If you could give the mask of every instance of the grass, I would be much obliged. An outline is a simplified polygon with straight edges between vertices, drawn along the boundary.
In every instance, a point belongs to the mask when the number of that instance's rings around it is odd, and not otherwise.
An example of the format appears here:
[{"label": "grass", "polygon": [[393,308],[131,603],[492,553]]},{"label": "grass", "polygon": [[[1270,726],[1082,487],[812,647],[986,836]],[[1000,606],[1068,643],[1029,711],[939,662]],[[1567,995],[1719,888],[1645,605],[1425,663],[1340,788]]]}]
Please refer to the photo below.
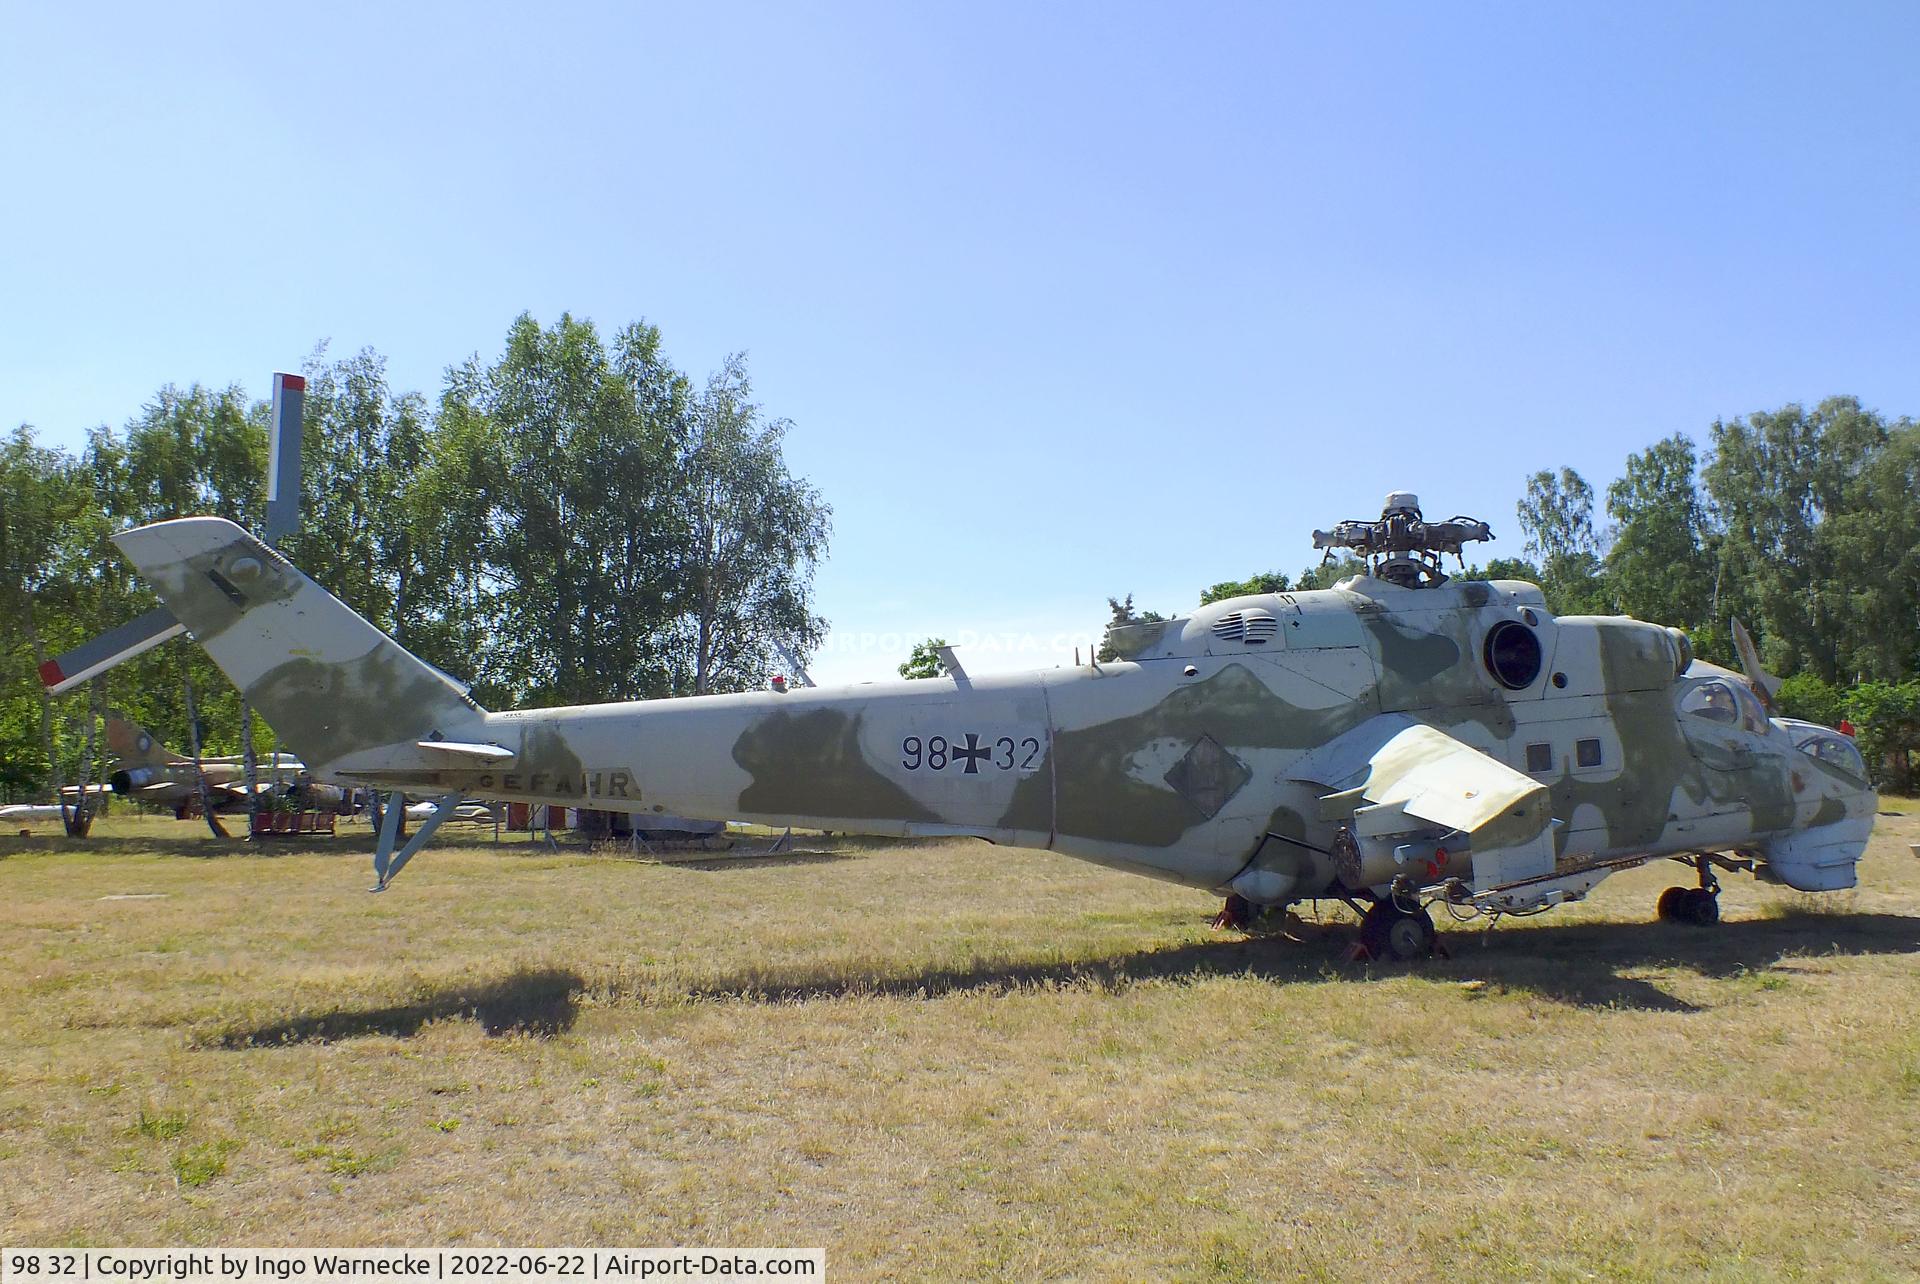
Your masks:
[{"label": "grass", "polygon": [[0,839],[0,1242],[825,1245],[836,1277],[1268,1279],[1278,1277],[1910,1278],[1920,1270],[1920,1036],[1912,1032],[1920,958],[1920,815],[1883,816],[1856,893],[1815,899],[1729,877],[1722,926],[1705,930],[1651,921],[1653,898],[1680,870],[1654,867],[1610,879],[1588,903],[1487,932],[1442,923],[1450,958],[1403,970],[1346,964],[1344,910],[1270,938],[1209,931],[1210,897],[1038,853],[969,843],[861,844],[781,858],[654,863],[455,837],[423,854],[387,894],[369,897],[368,843],[352,836],[251,852],[173,822],[111,818],[94,841]]},{"label": "grass", "polygon": [[226,1172],[228,1156],[240,1146],[240,1142],[230,1139],[221,1139],[216,1141],[194,1144],[176,1153],[169,1163],[177,1184],[184,1188],[197,1188],[208,1184]]},{"label": "grass", "polygon": [[141,1137],[164,1140],[177,1137],[185,1131],[188,1117],[182,1112],[161,1112],[149,1113],[143,1106],[133,1127],[133,1131]]}]

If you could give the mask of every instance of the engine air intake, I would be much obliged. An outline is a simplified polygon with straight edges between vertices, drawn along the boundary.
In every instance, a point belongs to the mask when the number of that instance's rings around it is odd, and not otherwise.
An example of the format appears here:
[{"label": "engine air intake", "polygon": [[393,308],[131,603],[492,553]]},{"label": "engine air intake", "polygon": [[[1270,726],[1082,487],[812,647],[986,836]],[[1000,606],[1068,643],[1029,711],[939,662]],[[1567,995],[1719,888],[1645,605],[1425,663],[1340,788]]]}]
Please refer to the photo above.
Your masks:
[{"label": "engine air intake", "polygon": [[1266,611],[1259,610],[1231,611],[1212,623],[1211,631],[1215,637],[1228,641],[1237,641],[1249,645],[1264,645],[1273,639],[1278,629],[1278,620]]}]

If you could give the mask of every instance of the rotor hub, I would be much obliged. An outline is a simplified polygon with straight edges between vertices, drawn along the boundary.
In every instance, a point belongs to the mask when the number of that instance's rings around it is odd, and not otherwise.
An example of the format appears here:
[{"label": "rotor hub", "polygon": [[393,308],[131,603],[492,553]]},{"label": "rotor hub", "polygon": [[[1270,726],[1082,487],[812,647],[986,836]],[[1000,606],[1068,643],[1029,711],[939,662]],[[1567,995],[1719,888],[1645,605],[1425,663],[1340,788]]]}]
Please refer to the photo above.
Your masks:
[{"label": "rotor hub", "polygon": [[1424,520],[1416,493],[1395,491],[1387,494],[1380,519],[1372,520],[1340,521],[1331,531],[1314,530],[1314,547],[1328,551],[1326,560],[1331,562],[1334,549],[1346,548],[1368,560],[1370,575],[1408,588],[1433,587],[1446,582],[1448,577],[1441,571],[1441,556],[1452,553],[1464,568],[1463,544],[1493,539],[1488,523],[1459,515],[1437,523]]}]

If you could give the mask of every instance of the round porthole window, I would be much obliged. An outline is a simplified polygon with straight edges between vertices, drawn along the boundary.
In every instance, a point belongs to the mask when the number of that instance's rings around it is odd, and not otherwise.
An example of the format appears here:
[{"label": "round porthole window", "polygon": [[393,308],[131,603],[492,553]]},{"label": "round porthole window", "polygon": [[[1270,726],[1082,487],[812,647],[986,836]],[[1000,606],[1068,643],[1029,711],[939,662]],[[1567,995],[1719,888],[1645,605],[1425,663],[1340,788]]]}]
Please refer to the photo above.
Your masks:
[{"label": "round porthole window", "polygon": [[1522,624],[1510,620],[1498,623],[1489,631],[1483,652],[1486,668],[1504,687],[1518,691],[1529,686],[1538,678],[1543,662],[1542,648],[1537,635]]}]

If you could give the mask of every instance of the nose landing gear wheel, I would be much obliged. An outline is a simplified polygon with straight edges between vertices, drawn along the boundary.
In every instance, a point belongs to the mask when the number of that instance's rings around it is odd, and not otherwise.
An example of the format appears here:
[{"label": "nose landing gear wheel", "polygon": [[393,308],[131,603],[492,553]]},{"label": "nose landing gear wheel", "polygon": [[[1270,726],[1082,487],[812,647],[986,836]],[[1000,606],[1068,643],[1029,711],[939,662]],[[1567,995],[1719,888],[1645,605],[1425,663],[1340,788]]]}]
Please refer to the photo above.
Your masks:
[{"label": "nose landing gear wheel", "polygon": [[1434,923],[1424,908],[1410,912],[1395,906],[1390,900],[1377,902],[1368,909],[1361,923],[1361,942],[1374,959],[1406,962],[1432,954],[1436,937]]}]

